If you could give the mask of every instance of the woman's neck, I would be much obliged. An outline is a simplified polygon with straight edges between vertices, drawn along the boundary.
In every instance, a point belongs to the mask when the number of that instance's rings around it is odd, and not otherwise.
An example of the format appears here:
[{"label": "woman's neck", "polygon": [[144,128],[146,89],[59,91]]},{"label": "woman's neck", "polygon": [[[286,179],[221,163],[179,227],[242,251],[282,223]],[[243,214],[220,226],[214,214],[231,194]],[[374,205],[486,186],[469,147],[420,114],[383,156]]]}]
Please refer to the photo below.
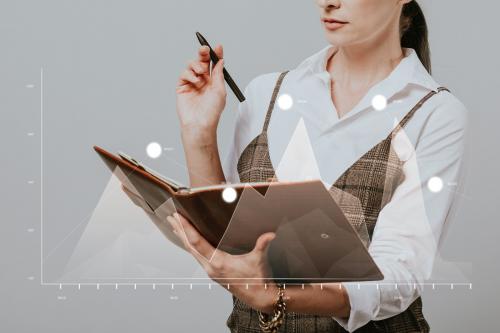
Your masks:
[{"label": "woman's neck", "polygon": [[327,69],[336,84],[355,91],[360,90],[367,89],[388,76],[400,62],[404,57],[404,53],[401,47],[398,35],[387,38],[387,36],[372,41],[344,47],[339,47],[327,63]]}]

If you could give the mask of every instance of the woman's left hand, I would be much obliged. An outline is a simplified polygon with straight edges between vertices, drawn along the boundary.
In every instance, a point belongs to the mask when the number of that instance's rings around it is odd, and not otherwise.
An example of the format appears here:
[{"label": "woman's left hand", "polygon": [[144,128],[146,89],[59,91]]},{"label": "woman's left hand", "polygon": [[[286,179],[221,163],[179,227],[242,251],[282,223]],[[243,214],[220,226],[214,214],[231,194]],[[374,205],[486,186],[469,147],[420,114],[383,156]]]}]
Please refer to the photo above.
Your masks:
[{"label": "woman's left hand", "polygon": [[[187,219],[175,212],[172,216],[168,216],[167,219],[172,226],[176,235],[180,238],[183,243],[185,248],[195,257],[205,270],[210,278],[220,284],[228,287],[228,289],[232,294],[251,307],[262,312],[272,312],[278,289],[276,285],[272,280],[268,280],[270,271],[267,260],[267,251],[269,244],[275,237],[275,233],[267,233],[260,236],[257,240],[254,249],[249,253],[242,255],[233,255],[219,250],[215,248],[202,236],[198,232]],[[230,281],[234,283],[229,285]]]}]

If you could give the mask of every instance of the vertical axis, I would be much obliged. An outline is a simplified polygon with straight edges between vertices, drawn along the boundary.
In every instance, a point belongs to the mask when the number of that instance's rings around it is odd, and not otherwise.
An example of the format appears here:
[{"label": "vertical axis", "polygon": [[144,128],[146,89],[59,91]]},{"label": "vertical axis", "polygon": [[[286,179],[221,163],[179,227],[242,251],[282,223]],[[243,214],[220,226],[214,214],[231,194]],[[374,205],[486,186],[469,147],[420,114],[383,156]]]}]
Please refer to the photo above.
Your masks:
[{"label": "vertical axis", "polygon": [[43,87],[43,82],[44,76],[43,67],[41,67],[40,72],[40,225],[40,245],[41,249],[40,254],[41,255],[40,260],[40,280],[42,286],[43,284],[43,224],[43,119],[44,105],[43,92],[44,94]]}]

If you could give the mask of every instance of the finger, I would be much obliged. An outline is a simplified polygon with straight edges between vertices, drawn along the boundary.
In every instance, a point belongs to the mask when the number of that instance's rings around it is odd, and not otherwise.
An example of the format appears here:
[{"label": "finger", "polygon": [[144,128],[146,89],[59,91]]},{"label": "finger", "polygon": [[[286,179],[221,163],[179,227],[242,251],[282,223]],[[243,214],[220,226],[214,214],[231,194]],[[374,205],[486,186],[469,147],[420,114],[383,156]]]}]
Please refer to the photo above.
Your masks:
[{"label": "finger", "polygon": [[202,46],[199,48],[198,55],[198,60],[209,65],[211,60],[210,55],[210,50],[208,46]]},{"label": "finger", "polygon": [[[207,81],[207,78],[203,75],[198,76],[197,74],[190,69],[186,69],[181,75],[177,88],[185,87],[199,89],[205,85]],[[181,91],[183,90],[182,88]]]},{"label": "finger", "polygon": [[154,214],[154,212],[144,199],[139,195],[133,192],[123,185],[122,184],[122,189],[132,202],[150,214]]},{"label": "finger", "polygon": [[178,219],[168,215],[167,219],[172,226],[174,230],[174,234],[180,239],[185,250],[192,254],[193,256],[200,264],[207,273],[213,270],[209,261],[206,257],[199,253],[189,242],[184,231],[183,231]]},{"label": "finger", "polygon": [[213,254],[214,254],[215,248],[197,231],[188,220],[178,213],[174,213],[174,218],[178,221],[180,228],[185,236],[190,246],[195,250],[207,260],[210,260]]},{"label": "finger", "polygon": [[270,232],[262,235],[257,239],[256,244],[252,252],[265,252],[267,249],[272,240],[276,237],[275,233]]},{"label": "finger", "polygon": [[132,200],[135,202],[135,201],[140,199],[140,196],[131,190],[126,187],[127,186],[122,185],[122,189],[125,194]]},{"label": "finger", "polygon": [[128,195],[132,193],[132,191],[128,189],[125,185],[121,184],[122,191],[123,191]]},{"label": "finger", "polygon": [[224,59],[221,59],[215,66],[212,72],[212,78],[214,83],[220,87],[218,88],[224,89],[225,87],[224,76],[223,72],[224,66]]},{"label": "finger", "polygon": [[184,84],[179,86],[176,88],[176,92],[177,94],[188,93],[192,91],[193,89],[192,85],[185,83]]},{"label": "finger", "polygon": [[[189,243],[188,239],[185,232],[183,231],[179,217],[175,218],[172,216],[168,216],[167,218],[172,226],[174,227],[174,232],[179,239],[181,239],[183,247],[189,252],[193,255],[193,256],[200,264],[210,277],[217,272],[217,265],[220,266],[221,258],[217,258],[217,261],[211,261],[212,257],[208,258],[204,255],[203,255]],[[222,255],[226,254],[223,251],[221,254]],[[217,251],[215,248],[213,252]],[[176,212],[174,215],[178,215]],[[186,220],[187,224],[189,222]]]},{"label": "finger", "polygon": [[201,78],[196,75],[192,70],[188,69],[184,71],[183,71],[180,76],[180,83],[186,83],[194,85],[199,83],[201,82]]},{"label": "finger", "polygon": [[177,228],[175,219],[170,215],[169,214],[166,218],[167,221],[170,225],[173,232],[177,235]]},{"label": "finger", "polygon": [[177,238],[181,241],[183,246],[185,250],[194,254],[193,252],[195,252],[189,242],[177,219],[170,215],[166,218],[172,228],[173,233],[175,234]]},{"label": "finger", "polygon": [[167,218],[166,218],[170,225],[171,225],[173,233],[177,236],[179,240],[181,240],[186,251],[190,251],[190,247],[188,243],[186,238],[184,237],[183,236],[180,231],[180,227],[178,226],[178,222],[174,217],[169,215]]},{"label": "finger", "polygon": [[219,59],[223,59],[224,58],[224,54],[223,47],[221,44],[217,44],[214,50],[214,51],[219,58]]},{"label": "finger", "polygon": [[167,220],[172,227],[173,231],[175,235],[181,242],[182,247],[194,257],[203,267],[206,271],[209,266],[208,260],[200,254],[199,254],[197,250],[192,247],[187,238],[184,231],[182,229],[178,220],[172,216],[167,216]]},{"label": "finger", "polygon": [[208,75],[209,73],[209,62],[193,61],[189,63],[189,69],[192,70],[195,74],[200,75]]}]

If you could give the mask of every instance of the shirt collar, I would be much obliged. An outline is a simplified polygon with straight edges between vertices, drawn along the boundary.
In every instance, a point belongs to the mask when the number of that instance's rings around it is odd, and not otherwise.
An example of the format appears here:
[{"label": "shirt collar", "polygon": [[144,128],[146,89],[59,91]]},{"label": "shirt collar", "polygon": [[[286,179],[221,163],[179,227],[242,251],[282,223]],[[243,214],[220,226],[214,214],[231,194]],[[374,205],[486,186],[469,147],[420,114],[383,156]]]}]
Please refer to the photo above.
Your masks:
[{"label": "shirt collar", "polygon": [[[388,98],[410,84],[414,84],[429,90],[437,91],[439,86],[422,64],[415,50],[410,48],[404,48],[405,56],[402,60],[389,76],[372,88],[388,86],[394,88],[388,90],[393,91],[391,95],[383,94]],[[316,76],[328,82],[330,76],[326,69],[327,61],[336,50],[335,46],[329,45],[303,61],[296,69],[299,73],[300,77],[304,77],[310,75]]]}]

